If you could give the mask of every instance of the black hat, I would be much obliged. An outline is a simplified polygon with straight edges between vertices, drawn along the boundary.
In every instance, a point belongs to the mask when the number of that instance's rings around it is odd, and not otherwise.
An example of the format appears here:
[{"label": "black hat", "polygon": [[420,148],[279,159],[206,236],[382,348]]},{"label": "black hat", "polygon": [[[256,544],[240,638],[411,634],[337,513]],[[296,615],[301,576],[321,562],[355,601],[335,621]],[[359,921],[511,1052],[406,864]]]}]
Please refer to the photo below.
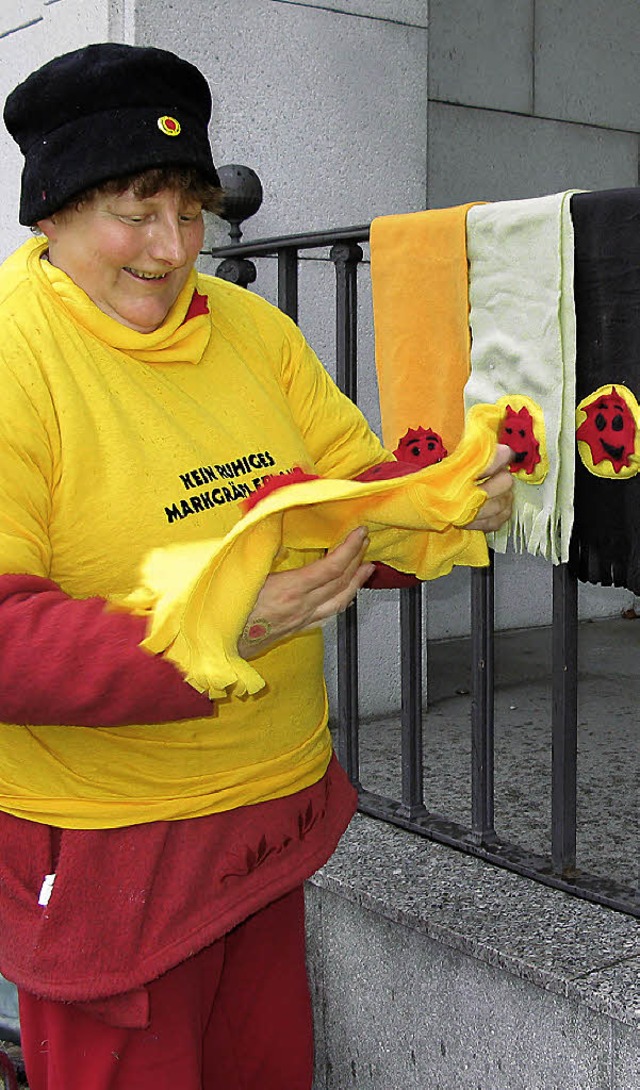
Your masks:
[{"label": "black hat", "polygon": [[207,128],[211,112],[211,96],[206,79],[194,65],[165,50],[112,43],[93,44],[56,58],[34,72],[8,96],[4,110],[5,125],[25,156],[19,220],[28,226],[56,212],[75,195],[108,180],[162,166],[190,166],[198,169],[211,184],[220,185],[212,157]]}]

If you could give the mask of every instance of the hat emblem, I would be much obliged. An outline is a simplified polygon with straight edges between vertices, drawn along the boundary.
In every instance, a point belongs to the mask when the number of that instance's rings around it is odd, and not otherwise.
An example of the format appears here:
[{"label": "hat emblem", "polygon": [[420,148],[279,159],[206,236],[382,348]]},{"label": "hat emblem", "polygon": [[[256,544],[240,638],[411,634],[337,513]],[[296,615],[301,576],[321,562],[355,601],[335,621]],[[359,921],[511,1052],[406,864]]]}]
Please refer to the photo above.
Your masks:
[{"label": "hat emblem", "polygon": [[166,135],[172,137],[178,136],[181,131],[181,125],[177,119],[169,115],[163,115],[157,119],[158,128]]}]

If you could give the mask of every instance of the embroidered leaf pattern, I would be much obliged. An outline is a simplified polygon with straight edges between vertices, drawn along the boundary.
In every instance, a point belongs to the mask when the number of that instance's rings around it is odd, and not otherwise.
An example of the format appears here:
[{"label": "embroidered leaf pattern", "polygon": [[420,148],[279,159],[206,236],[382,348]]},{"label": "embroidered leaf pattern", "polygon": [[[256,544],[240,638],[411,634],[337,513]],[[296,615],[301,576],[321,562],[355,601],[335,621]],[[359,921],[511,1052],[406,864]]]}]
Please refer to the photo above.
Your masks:
[{"label": "embroidered leaf pattern", "polygon": [[326,812],[326,795],[325,804],[318,810],[314,809],[313,801],[309,801],[305,809],[297,815],[297,836],[292,836],[290,832],[286,833],[279,843],[269,844],[266,836],[263,832],[256,845],[249,845],[238,851],[232,853],[234,865],[227,871],[222,880],[224,882],[231,878],[245,877],[253,872],[263,864],[267,859],[284,851],[295,842],[303,841],[324,816]]}]

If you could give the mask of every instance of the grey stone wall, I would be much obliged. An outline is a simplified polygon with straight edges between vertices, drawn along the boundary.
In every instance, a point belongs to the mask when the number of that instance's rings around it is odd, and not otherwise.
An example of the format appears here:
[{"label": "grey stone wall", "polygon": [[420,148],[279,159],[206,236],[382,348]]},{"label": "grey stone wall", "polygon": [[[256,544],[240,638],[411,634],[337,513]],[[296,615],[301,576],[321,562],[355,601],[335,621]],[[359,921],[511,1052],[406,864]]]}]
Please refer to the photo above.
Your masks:
[{"label": "grey stone wall", "polygon": [[[53,57],[91,42],[108,39],[111,7],[108,0],[2,0],[0,7],[0,101],[3,105],[10,90],[33,70]],[[0,123],[0,190],[2,194],[0,205],[0,261],[28,237],[28,230],[18,225],[19,181],[23,157]],[[121,6],[128,0],[119,0]]]},{"label": "grey stone wall", "polygon": [[556,994],[496,966],[489,965],[407,927],[393,923],[342,898],[311,887],[308,912],[316,1017],[317,1057],[315,1090],[425,1090],[428,1086],[444,1090],[632,1090],[640,1076],[640,1035],[637,1029],[593,1011],[577,1000]]},{"label": "grey stone wall", "polygon": [[637,78],[637,44],[640,33],[640,6],[632,0],[514,0],[508,5],[499,0],[431,0],[429,7],[429,139],[428,204],[435,207],[476,199],[498,200],[530,197],[567,188],[607,188],[638,185],[638,134],[640,130],[640,84]]}]

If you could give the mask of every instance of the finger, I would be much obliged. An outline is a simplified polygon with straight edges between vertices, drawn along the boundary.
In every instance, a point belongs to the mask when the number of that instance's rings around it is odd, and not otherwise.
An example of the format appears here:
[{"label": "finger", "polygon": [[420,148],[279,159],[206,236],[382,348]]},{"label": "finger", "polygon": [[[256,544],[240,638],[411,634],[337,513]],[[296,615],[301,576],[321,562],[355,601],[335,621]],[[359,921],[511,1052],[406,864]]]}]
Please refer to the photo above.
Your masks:
[{"label": "finger", "polygon": [[315,585],[307,590],[306,599],[307,606],[312,612],[313,616],[320,615],[325,617],[341,610],[350,602],[360,588],[373,572],[374,568],[370,563],[364,564],[363,559],[364,547],[356,557],[348,562],[347,567],[334,573],[325,565],[322,570],[327,574],[321,585]]},{"label": "finger", "polygon": [[498,529],[509,519],[512,509],[512,501],[510,496],[501,496],[487,501],[476,517],[466,528],[486,532]]},{"label": "finger", "polygon": [[291,631],[301,627],[307,627],[320,613],[324,617],[327,613],[327,602],[350,600],[362,581],[366,581],[368,574],[358,581],[358,573],[368,542],[366,530],[360,528],[348,535],[347,539],[324,557],[301,568],[275,573],[269,576],[259,595],[254,608],[260,615],[268,616],[274,626],[283,627]]},{"label": "finger", "polygon": [[361,526],[350,532],[344,540],[338,545],[328,550],[325,559],[332,558],[337,562],[341,564],[347,564],[349,560],[365,551],[369,541],[367,527]]},{"label": "finger", "polygon": [[506,469],[501,469],[493,475],[482,482],[481,486],[483,490],[489,498],[498,497],[502,495],[512,495],[514,484],[512,474]]},{"label": "finger", "polygon": [[[312,615],[305,627],[311,627],[338,613],[343,612],[354,599],[358,591],[367,581],[376,569],[373,563],[363,563],[363,557],[369,542],[368,536],[359,534],[360,548],[356,557],[350,560],[346,567],[330,578],[320,586],[315,587],[307,596],[307,604],[312,608]],[[325,564],[323,570],[328,569]]]},{"label": "finger", "polygon": [[495,512],[500,512],[504,510],[510,510],[513,502],[513,492],[510,487],[509,489],[500,490],[494,495],[489,497],[479,512],[479,516],[491,516]]},{"label": "finger", "polygon": [[318,603],[317,607],[305,626],[305,630],[311,628],[316,627],[324,621],[340,613],[344,612],[355,599],[358,591],[360,590],[375,571],[374,563],[367,563],[359,566],[353,576],[348,585],[335,594]]},{"label": "finger", "polygon": [[486,530],[488,527],[494,529],[502,524],[511,516],[511,505],[505,503],[501,504],[493,503],[484,511],[475,522],[481,528]]},{"label": "finger", "polygon": [[350,578],[360,563],[369,544],[366,528],[360,527],[349,534],[342,543],[327,552],[325,556],[311,563],[303,569],[306,585],[309,591],[320,590],[328,584],[335,580],[339,581]]},{"label": "finger", "polygon": [[484,469],[477,479],[480,480],[493,477],[496,474],[509,465],[514,456],[514,452],[509,446],[502,444],[498,444],[493,459]]}]

